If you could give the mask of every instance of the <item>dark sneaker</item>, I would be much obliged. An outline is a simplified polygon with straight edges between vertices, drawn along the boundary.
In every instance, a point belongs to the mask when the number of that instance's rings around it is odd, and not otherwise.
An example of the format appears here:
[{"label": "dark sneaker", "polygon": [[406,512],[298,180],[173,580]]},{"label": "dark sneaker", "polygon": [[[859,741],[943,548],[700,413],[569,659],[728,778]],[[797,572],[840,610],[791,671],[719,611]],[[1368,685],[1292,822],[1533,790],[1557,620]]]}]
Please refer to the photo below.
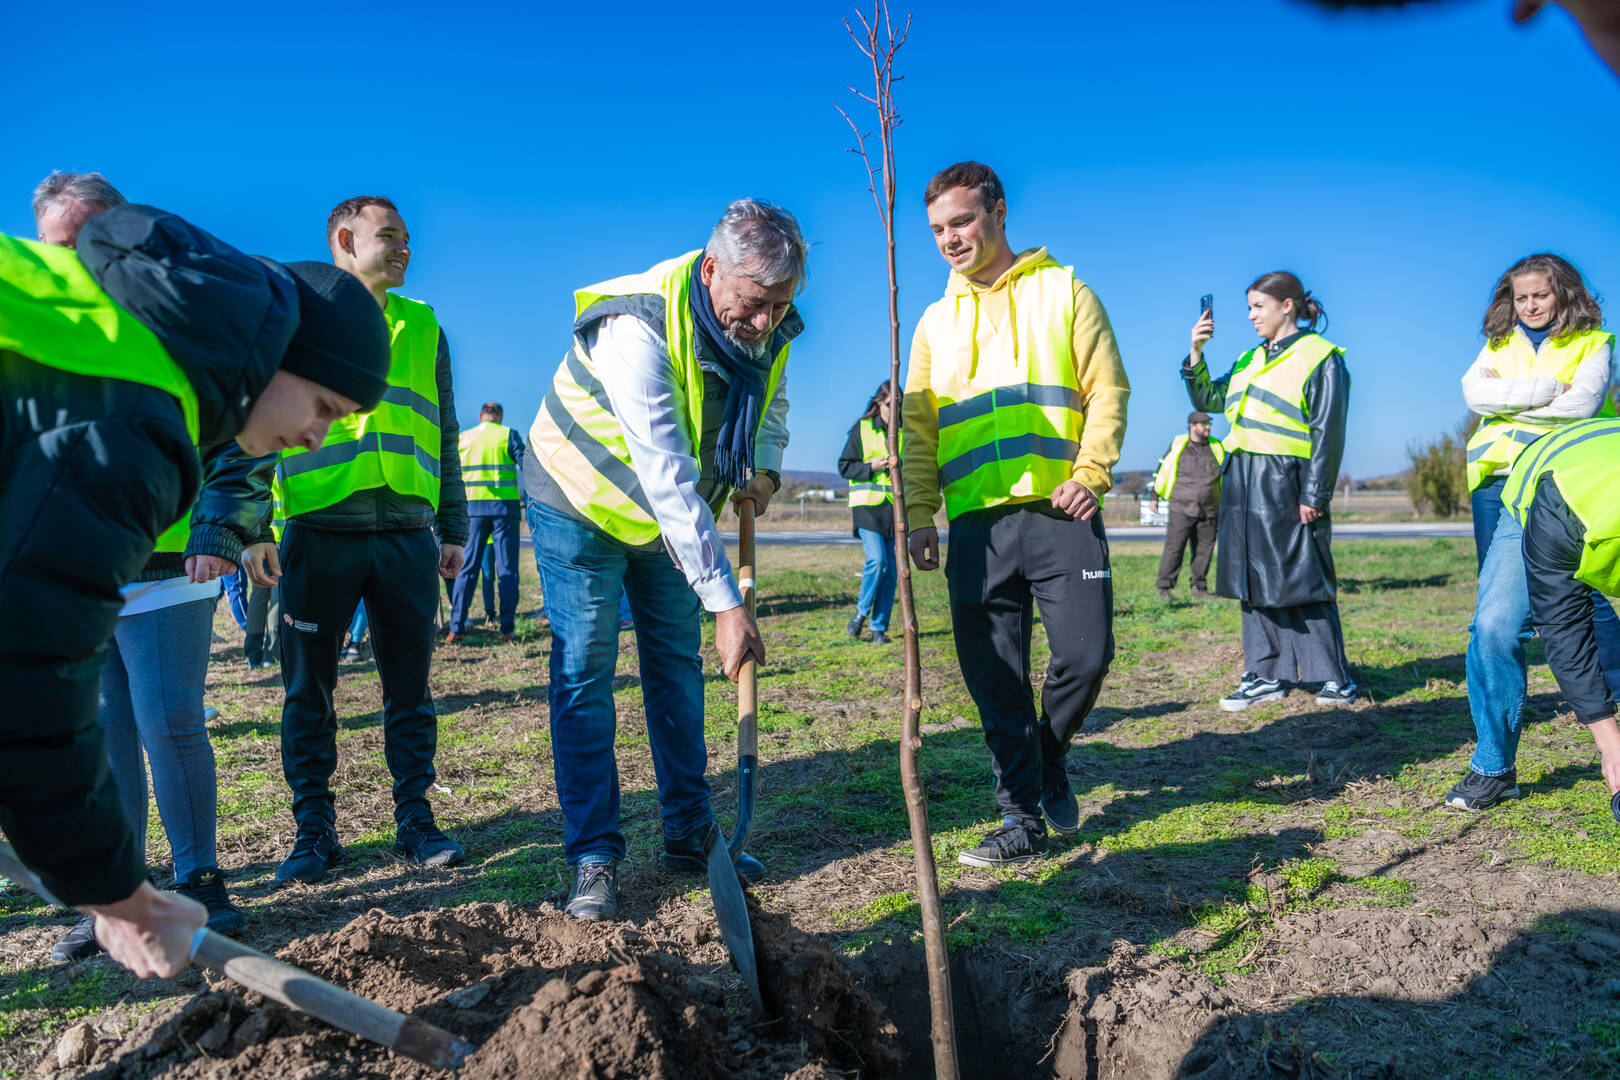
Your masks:
[{"label": "dark sneaker", "polygon": [[850,619],[846,625],[846,636],[853,638],[858,638],[861,634],[866,622],[866,617],[859,614],[857,614]]},{"label": "dark sneaker", "polygon": [[1501,776],[1486,776],[1470,770],[1469,774],[1456,784],[1448,793],[1444,801],[1447,806],[1469,811],[1483,810],[1503,800],[1520,797],[1520,790],[1516,783],[1516,771],[1510,770]]},{"label": "dark sneaker", "polygon": [[1164,601],[1169,601],[1173,599],[1173,595],[1170,589],[1160,588],[1157,591],[1158,598]]},{"label": "dark sneaker", "polygon": [[234,933],[245,927],[245,917],[230,901],[226,891],[222,872],[216,867],[203,867],[194,871],[185,879],[176,883],[174,891],[202,903],[208,910],[207,929],[227,935]]},{"label": "dark sneaker", "polygon": [[1079,808],[1063,759],[1043,760],[1041,803],[1042,814],[1049,828],[1061,834],[1071,834],[1079,829]]},{"label": "dark sneaker", "polygon": [[[707,873],[708,861],[704,846],[711,825],[706,824],[683,836],[674,838],[665,836],[663,862],[669,870],[699,873]],[[744,851],[735,862],[737,872],[751,884],[758,882],[767,874],[764,864]]]},{"label": "dark sneaker", "polygon": [[313,883],[321,881],[328,873],[331,866],[343,862],[343,851],[334,828],[322,822],[300,826],[292,850],[276,871],[272,883],[272,888],[281,888],[293,882]]},{"label": "dark sneaker", "polygon": [[1357,694],[1357,686],[1353,682],[1347,683],[1341,683],[1334,681],[1328,681],[1323,684],[1319,690],[1316,699],[1316,703],[1321,706],[1338,706],[1353,703]]},{"label": "dark sneaker", "polygon": [[432,817],[419,815],[407,818],[398,824],[396,839],[393,849],[395,854],[427,867],[446,867],[458,865],[466,860],[463,848],[437,827]]},{"label": "dark sneaker", "polygon": [[351,644],[341,651],[341,659],[346,662],[359,662],[364,657],[359,646]]},{"label": "dark sneaker", "polygon": [[1288,691],[1280,681],[1264,679],[1253,673],[1245,672],[1237,689],[1231,694],[1221,699],[1219,703],[1221,709],[1225,711],[1241,711],[1253,705],[1279,700],[1285,697]]},{"label": "dark sneaker", "polygon": [[873,630],[871,636],[871,643],[877,645],[886,644],[890,643],[890,639],[886,631]]},{"label": "dark sneaker", "polygon": [[617,913],[618,893],[616,886],[616,862],[582,862],[575,867],[574,879],[565,902],[564,911],[573,917],[587,921],[604,921],[614,919]]},{"label": "dark sneaker", "polygon": [[987,834],[977,847],[961,852],[958,857],[959,862],[966,865],[984,867],[1002,867],[1030,861],[1047,853],[1048,841],[1044,831],[1017,821],[1005,821],[1003,825]]},{"label": "dark sneaker", "polygon": [[90,957],[102,951],[102,947],[94,936],[95,917],[87,914],[53,945],[50,956],[53,962],[66,963]]}]

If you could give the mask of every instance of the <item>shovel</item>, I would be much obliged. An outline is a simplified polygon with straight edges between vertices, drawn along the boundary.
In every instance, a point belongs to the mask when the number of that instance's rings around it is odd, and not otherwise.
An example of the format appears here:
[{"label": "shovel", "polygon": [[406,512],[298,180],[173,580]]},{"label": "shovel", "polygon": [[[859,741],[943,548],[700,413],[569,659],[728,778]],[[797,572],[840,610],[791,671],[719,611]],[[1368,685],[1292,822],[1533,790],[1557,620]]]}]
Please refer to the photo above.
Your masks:
[{"label": "shovel", "polygon": [[[750,918],[734,860],[742,853],[751,829],[754,804],[754,777],[757,765],[756,661],[751,657],[745,660],[739,673],[738,770],[738,815],[735,831],[729,843],[717,823],[711,829],[705,842],[711,893],[722,936],[758,1010],[763,1010]],[[754,527],[755,504],[746,498],[739,502],[739,583],[749,615],[754,616],[756,591],[754,577],[755,546]]]},{"label": "shovel", "polygon": [[[245,987],[283,1005],[434,1068],[455,1071],[476,1047],[444,1030],[365,999],[204,927],[193,938],[193,958]],[[50,903],[62,906],[18,858],[9,844],[0,840],[0,873]]]}]

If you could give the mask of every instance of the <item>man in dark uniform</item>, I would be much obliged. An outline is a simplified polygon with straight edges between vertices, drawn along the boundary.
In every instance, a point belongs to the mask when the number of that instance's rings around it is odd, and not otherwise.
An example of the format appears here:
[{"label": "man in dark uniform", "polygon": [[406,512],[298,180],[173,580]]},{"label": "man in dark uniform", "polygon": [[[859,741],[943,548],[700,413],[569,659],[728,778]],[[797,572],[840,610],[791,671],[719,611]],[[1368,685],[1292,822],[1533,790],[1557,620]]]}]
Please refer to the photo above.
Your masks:
[{"label": "man in dark uniform", "polygon": [[1189,579],[1195,596],[1208,599],[1207,573],[1214,550],[1219,510],[1221,473],[1225,455],[1223,445],[1210,437],[1211,417],[1202,410],[1189,413],[1187,434],[1177,436],[1161,459],[1153,481],[1153,508],[1156,512],[1161,498],[1169,502],[1165,543],[1158,574],[1157,588],[1160,599],[1170,600],[1189,542],[1193,549]]}]

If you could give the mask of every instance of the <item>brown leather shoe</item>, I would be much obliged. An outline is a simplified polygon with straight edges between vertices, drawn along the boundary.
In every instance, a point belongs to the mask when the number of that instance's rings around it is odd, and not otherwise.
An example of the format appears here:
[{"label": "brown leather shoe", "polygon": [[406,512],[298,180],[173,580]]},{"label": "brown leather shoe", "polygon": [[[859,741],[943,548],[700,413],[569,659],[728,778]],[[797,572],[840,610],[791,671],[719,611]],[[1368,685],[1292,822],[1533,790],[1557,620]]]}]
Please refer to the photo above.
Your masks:
[{"label": "brown leather shoe", "polygon": [[509,645],[515,643],[515,634],[502,634],[501,636],[503,644],[507,644]]},{"label": "brown leather shoe", "polygon": [[445,638],[445,644],[455,644],[463,641],[464,635],[453,632],[448,632]]}]

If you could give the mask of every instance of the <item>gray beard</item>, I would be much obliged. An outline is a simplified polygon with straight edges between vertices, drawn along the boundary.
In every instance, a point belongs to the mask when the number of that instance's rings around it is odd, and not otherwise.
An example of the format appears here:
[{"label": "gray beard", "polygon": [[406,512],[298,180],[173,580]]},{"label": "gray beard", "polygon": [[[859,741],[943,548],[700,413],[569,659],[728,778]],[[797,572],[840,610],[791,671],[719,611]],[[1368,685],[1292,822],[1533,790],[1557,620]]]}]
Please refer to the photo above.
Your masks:
[{"label": "gray beard", "polygon": [[723,332],[727,341],[754,361],[762,360],[766,356],[768,345],[766,339],[750,341],[742,338],[731,328],[727,327]]}]

